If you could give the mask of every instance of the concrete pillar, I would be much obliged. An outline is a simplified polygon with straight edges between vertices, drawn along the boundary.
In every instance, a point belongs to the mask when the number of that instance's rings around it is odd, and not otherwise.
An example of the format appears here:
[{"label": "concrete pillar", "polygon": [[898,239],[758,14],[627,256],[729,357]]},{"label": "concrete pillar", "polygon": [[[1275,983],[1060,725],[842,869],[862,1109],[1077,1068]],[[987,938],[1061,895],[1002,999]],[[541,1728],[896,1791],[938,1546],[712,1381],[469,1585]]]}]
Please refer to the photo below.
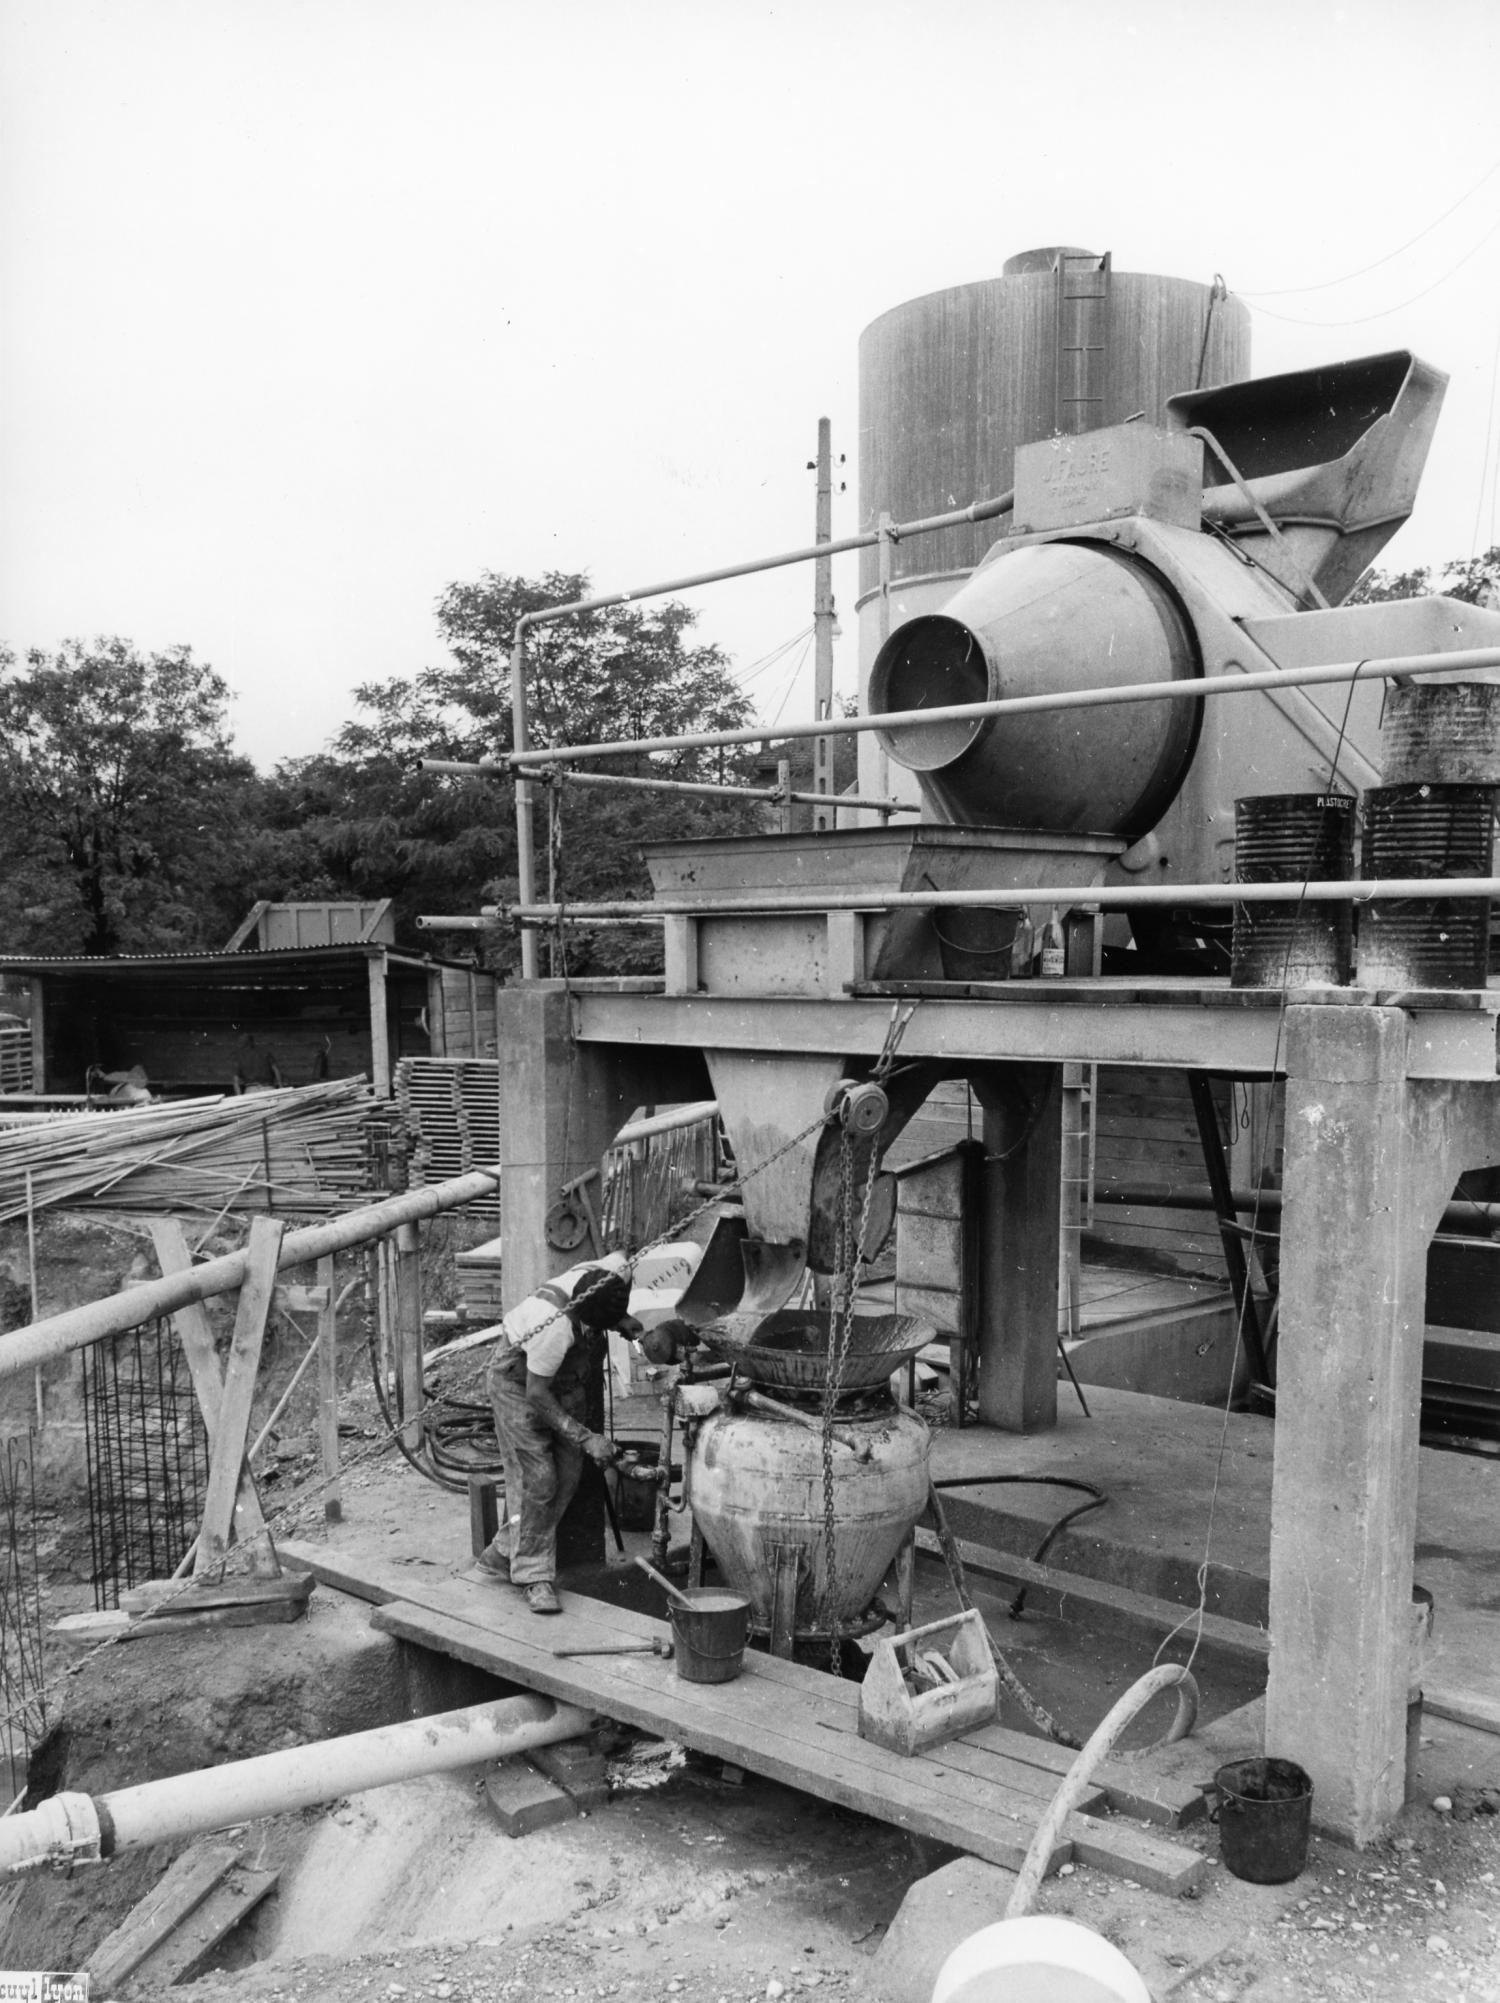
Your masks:
[{"label": "concrete pillar", "polygon": [[1372,1840],[1402,1805],[1427,1244],[1452,1185],[1452,1105],[1443,1088],[1415,1088],[1405,1079],[1408,1018],[1398,1009],[1292,1007],[1286,1015],[1287,1082],[1278,1377],[1270,1573],[1271,1652],[1265,1750],[1300,1763],[1313,1778],[1315,1820],[1356,1845]]},{"label": "concrete pillar", "polygon": [[565,1183],[599,1166],[601,1154],[636,1105],[710,1097],[702,1059],[695,1053],[574,1042],[570,999],[562,983],[533,983],[497,989],[497,1048],[500,1055],[500,1146],[503,1253],[502,1300],[507,1310],[554,1274],[578,1262],[582,1252],[556,1252],[546,1244],[545,1219]]},{"label": "concrete pillar", "polygon": [[983,1109],[984,1162],[977,1222],[981,1240],[978,1315],[978,1413],[981,1423],[1019,1432],[1055,1426],[1057,1413],[1059,1263],[1061,1246],[1062,1068],[1059,1064],[995,1066],[972,1080]]}]

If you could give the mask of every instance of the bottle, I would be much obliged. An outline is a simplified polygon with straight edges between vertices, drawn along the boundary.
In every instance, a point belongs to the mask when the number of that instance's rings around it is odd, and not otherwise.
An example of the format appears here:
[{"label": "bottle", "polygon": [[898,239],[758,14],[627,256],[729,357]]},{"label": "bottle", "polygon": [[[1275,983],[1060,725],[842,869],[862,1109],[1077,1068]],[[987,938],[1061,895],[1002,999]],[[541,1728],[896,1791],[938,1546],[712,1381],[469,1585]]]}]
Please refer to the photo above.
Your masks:
[{"label": "bottle", "polygon": [[1066,970],[1066,956],[1064,935],[1057,908],[1053,907],[1041,936],[1040,973],[1043,979],[1063,978]]},{"label": "bottle", "polygon": [[1011,952],[1011,978],[1028,978],[1034,973],[1035,932],[1028,913],[1023,912],[1014,935]]}]

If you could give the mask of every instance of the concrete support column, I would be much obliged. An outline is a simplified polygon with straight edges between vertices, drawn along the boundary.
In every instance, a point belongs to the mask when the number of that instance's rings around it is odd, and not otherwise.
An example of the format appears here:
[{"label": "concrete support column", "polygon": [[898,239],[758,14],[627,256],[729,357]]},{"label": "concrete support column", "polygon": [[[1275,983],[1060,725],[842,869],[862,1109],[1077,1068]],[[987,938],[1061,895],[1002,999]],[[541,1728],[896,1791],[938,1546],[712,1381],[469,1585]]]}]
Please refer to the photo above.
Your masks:
[{"label": "concrete support column", "polygon": [[977,1224],[981,1239],[978,1315],[978,1412],[981,1423],[1019,1432],[1054,1426],[1057,1414],[1059,1264],[1061,1247],[1062,1067],[1054,1063],[996,1066],[972,1080],[983,1109],[984,1164]]},{"label": "concrete support column", "polygon": [[1405,1077],[1409,1019],[1396,1009],[1292,1007],[1286,1015],[1287,1081],[1280,1326],[1270,1577],[1271,1652],[1265,1750],[1300,1763],[1313,1777],[1318,1824],[1360,1845],[1374,1838],[1402,1805],[1427,1244],[1450,1188],[1451,1119],[1442,1093],[1411,1086]]},{"label": "concrete support column", "polygon": [[587,1251],[556,1252],[546,1244],[545,1219],[564,1184],[594,1168],[623,1121],[637,1105],[709,1097],[705,1071],[699,1054],[574,1042],[570,999],[562,984],[536,983],[497,989],[497,1048],[501,1056],[499,1093],[502,1233],[503,1237],[502,1300],[507,1310],[554,1274],[578,1262]]}]

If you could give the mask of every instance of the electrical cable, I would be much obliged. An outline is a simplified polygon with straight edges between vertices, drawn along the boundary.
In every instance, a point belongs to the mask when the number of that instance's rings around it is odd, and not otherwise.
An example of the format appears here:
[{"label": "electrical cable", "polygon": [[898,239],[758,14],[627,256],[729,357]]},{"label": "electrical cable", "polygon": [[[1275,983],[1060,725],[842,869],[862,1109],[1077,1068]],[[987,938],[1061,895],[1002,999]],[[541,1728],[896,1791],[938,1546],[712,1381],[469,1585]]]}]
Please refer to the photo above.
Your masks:
[{"label": "electrical cable", "polygon": [[1500,218],[1443,274],[1421,290],[1395,305],[1373,313],[1347,319],[1323,320],[1287,315],[1253,304],[1249,307],[1252,312],[1292,325],[1323,328],[1340,328],[1366,325],[1401,312],[1425,298],[1445,284],[1475,256],[1500,230]]},{"label": "electrical cable", "polygon": [[1403,243],[1371,263],[1333,280],[1322,281],[1310,286],[1241,293],[1242,297],[1249,299],[1272,297],[1298,296],[1335,287],[1352,281],[1382,267],[1420,242],[1466,202],[1500,170],[1500,158],[1497,158],[1472,186],[1436,218]]},{"label": "electrical cable", "polygon": [[[1043,1475],[1006,1474],[980,1477],[953,1478],[935,1482],[931,1486],[940,1490],[1010,1484],[1053,1486],[1085,1493],[1090,1499],[1068,1511],[1047,1530],[1029,1562],[1039,1565],[1064,1530],[1081,1517],[1105,1505],[1110,1499],[1107,1493],[1091,1483],[1080,1479]],[[1022,1585],[1009,1607],[1009,1618],[1017,1621],[1024,1611],[1028,1586]]]}]

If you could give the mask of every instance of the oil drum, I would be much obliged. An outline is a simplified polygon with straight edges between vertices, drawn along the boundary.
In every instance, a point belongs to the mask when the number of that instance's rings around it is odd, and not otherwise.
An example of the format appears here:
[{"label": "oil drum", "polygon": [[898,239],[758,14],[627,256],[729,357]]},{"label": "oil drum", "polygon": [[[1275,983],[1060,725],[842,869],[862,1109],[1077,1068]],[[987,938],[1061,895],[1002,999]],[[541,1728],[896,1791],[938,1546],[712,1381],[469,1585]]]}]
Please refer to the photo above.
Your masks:
[{"label": "oil drum", "polygon": [[1500,786],[1500,680],[1467,679],[1456,681],[1391,682],[1387,687],[1382,722],[1382,777],[1387,785],[1431,783]]},{"label": "oil drum", "polygon": [[[1367,879],[1488,876],[1492,872],[1495,828],[1495,788],[1471,784],[1399,784],[1370,789],[1363,797],[1362,875]],[[1490,900],[1438,897],[1373,901],[1362,908],[1359,921],[1357,964],[1359,985],[1374,989],[1482,989],[1487,979]]]},{"label": "oil drum", "polygon": [[[1299,883],[1346,880],[1353,875],[1355,800],[1348,794],[1323,792],[1253,796],[1236,800],[1236,880],[1243,883]],[[1230,984],[1237,987],[1290,987],[1347,984],[1350,977],[1353,935],[1352,902],[1235,904]]]}]

